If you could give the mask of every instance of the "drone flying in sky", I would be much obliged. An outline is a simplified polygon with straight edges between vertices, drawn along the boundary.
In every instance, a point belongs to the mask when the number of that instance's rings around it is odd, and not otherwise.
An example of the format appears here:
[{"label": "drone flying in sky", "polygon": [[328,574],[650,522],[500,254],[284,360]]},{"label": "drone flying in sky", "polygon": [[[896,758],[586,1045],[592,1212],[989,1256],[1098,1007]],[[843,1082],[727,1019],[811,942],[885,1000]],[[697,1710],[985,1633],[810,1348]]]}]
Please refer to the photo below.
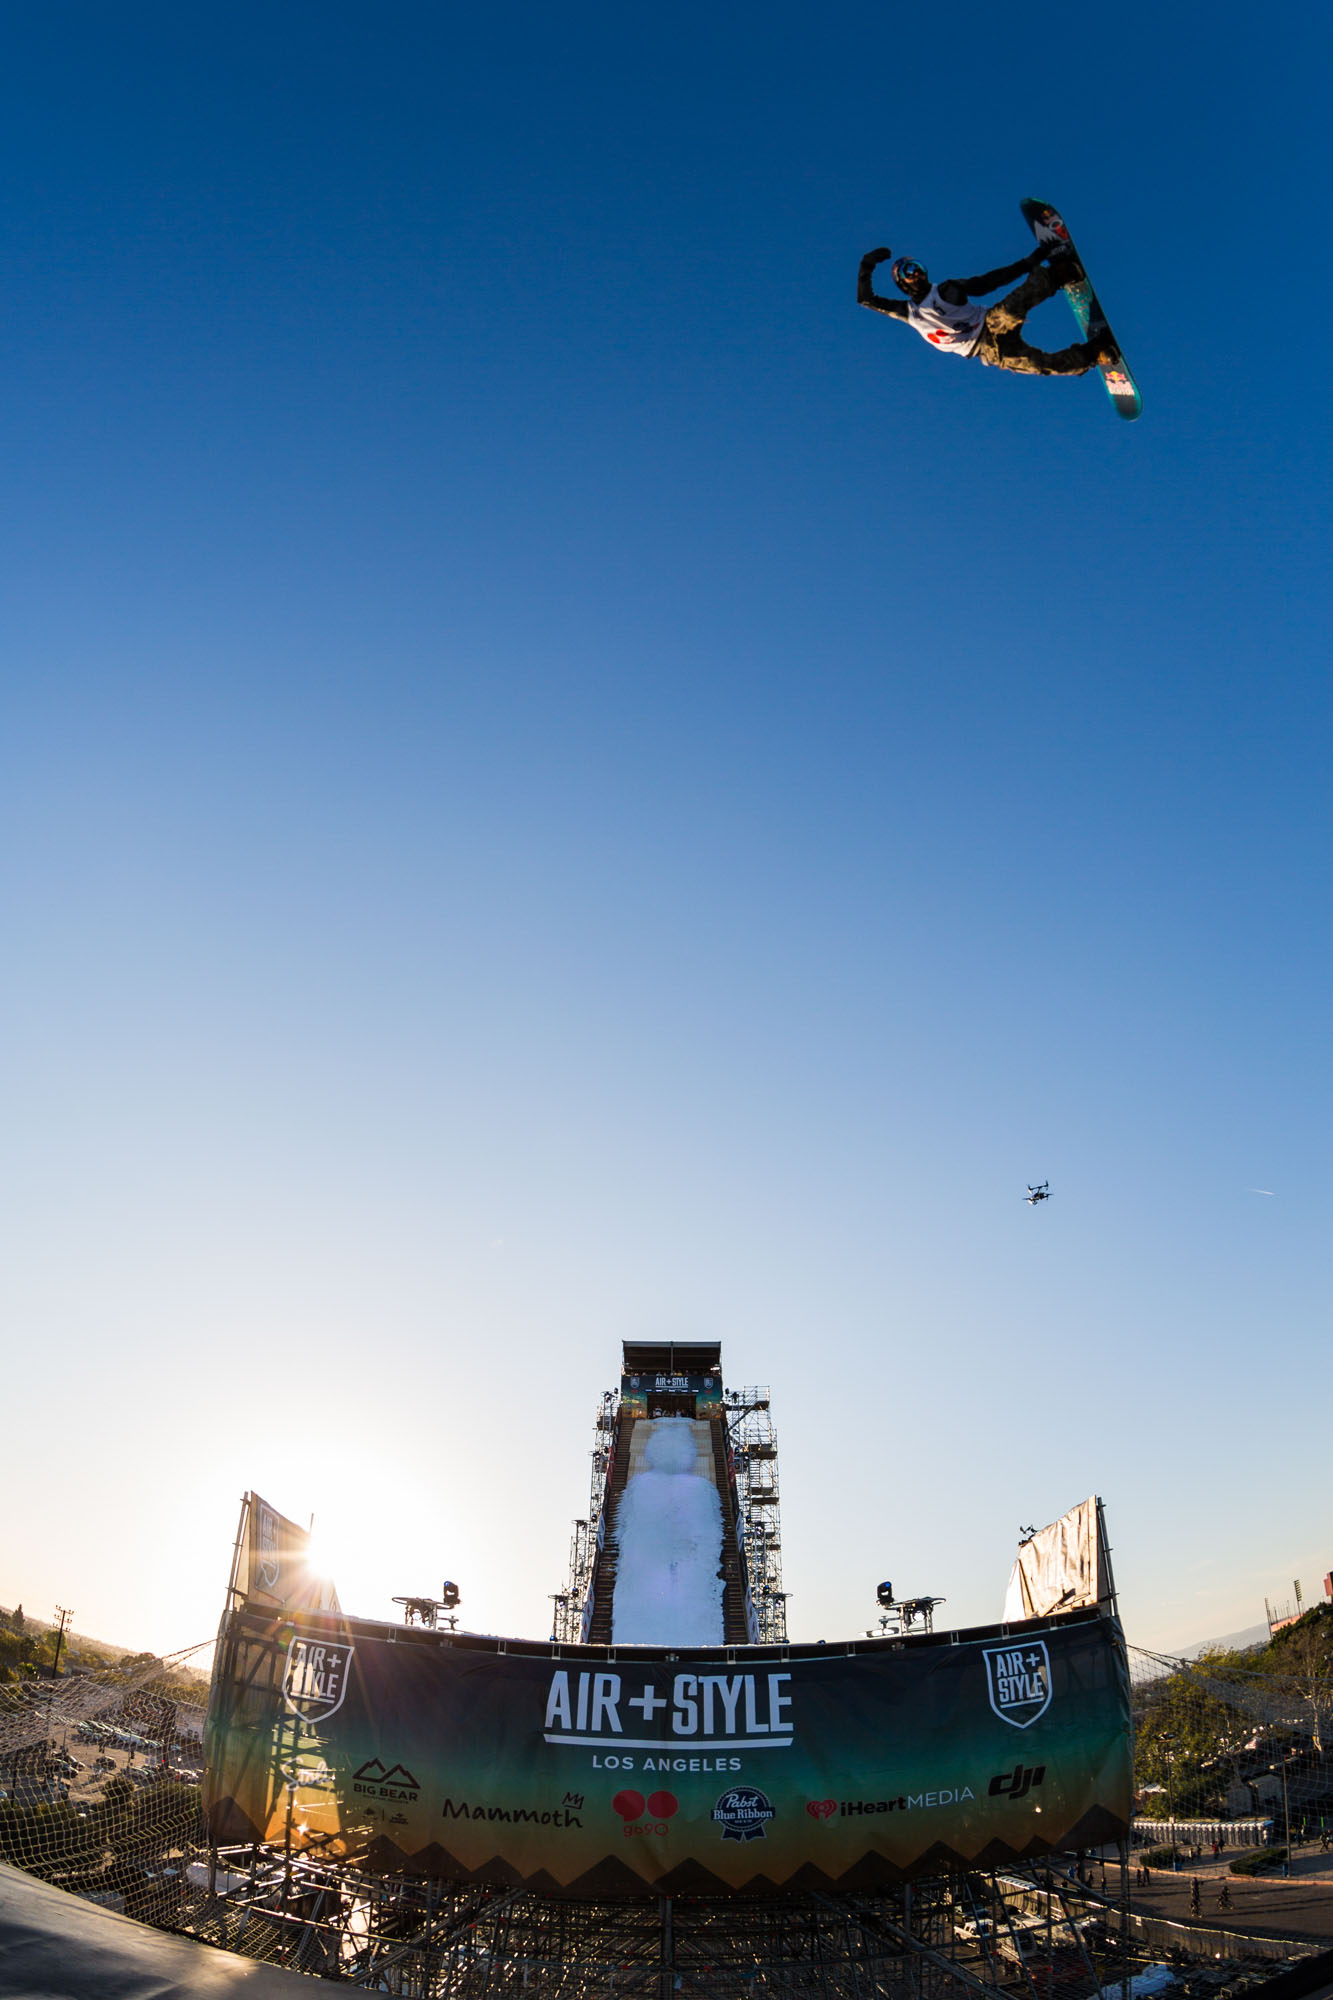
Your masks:
[{"label": "drone flying in sky", "polygon": [[1050,1198],[1049,1180],[1037,1186],[1029,1184],[1027,1194],[1025,1198],[1028,1204],[1033,1206]]}]

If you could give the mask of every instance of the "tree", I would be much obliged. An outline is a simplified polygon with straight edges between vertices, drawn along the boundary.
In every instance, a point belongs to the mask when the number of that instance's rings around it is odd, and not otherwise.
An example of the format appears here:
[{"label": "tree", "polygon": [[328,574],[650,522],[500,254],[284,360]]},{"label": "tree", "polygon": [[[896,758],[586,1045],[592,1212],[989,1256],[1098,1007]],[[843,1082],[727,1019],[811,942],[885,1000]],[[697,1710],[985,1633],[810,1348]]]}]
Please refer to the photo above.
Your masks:
[{"label": "tree", "polygon": [[0,1687],[36,1676],[41,1668],[50,1664],[54,1643],[53,1634],[0,1628]]},{"label": "tree", "polygon": [[1150,1787],[1143,1809],[1151,1818],[1210,1816],[1224,1811],[1226,1794],[1239,1748],[1252,1727],[1227,1698],[1227,1684],[1237,1672],[1237,1656],[1216,1650],[1137,1689],[1135,1724],[1135,1789],[1141,1792]]},{"label": "tree", "polygon": [[1333,1718],[1333,1606],[1319,1606],[1273,1638],[1267,1651],[1273,1674],[1292,1680],[1308,1712],[1314,1749],[1322,1755]]}]

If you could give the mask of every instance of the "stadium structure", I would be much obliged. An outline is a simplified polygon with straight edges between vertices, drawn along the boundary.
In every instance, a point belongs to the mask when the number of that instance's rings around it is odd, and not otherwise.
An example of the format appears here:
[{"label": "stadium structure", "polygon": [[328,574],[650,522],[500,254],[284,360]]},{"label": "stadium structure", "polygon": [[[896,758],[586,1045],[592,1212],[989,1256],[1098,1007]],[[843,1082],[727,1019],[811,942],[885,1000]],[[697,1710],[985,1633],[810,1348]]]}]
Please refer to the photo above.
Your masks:
[{"label": "stadium structure", "polygon": [[782,1572],[777,1441],[766,1388],[725,1386],[718,1343],[625,1343],[620,1381],[595,1408],[589,1512],[578,1520],[549,1639],[496,1639],[458,1630],[458,1588],[405,1600],[402,1624],[351,1617],[309,1566],[305,1533],[253,1493],[244,1498],[201,1745],[178,1660],[50,1682],[0,1703],[0,1855],[36,1877],[164,1931],[364,1990],[426,1996],[702,1995],[790,2000],[986,1994],[1060,2000],[1123,1992],[1155,1955],[1129,1904],[1130,1684],[1100,1503],[1092,1500],[1021,1545],[1001,1623],[947,1633],[885,1612],[879,1633],[816,1646],[789,1640]]}]

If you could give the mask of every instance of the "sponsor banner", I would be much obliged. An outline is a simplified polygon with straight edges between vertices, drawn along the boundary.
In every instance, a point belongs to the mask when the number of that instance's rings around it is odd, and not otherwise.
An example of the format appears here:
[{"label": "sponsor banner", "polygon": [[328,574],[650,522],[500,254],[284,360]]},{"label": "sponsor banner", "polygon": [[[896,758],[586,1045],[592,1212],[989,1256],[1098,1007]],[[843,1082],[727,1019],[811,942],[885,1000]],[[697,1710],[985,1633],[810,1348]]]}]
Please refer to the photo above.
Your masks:
[{"label": "sponsor banner", "polygon": [[669,1408],[675,1412],[682,1399],[693,1398],[692,1412],[696,1419],[719,1418],[724,1415],[724,1396],[721,1376],[715,1373],[641,1371],[633,1374],[623,1374],[621,1380],[621,1412],[628,1417],[642,1419]]},{"label": "sponsor banner", "polygon": [[314,1573],[309,1562],[311,1535],[252,1492],[245,1497],[243,1537],[235,1585],[249,1601],[288,1611],[339,1609],[337,1595],[331,1581]]},{"label": "sponsor banner", "polygon": [[1048,1623],[1038,1635],[1009,1639],[998,1629],[900,1643],[669,1655],[616,1649],[519,1645],[313,1614],[287,1619],[246,1604],[226,1621],[208,1719],[206,1805],[215,1842],[286,1841],[376,1868],[515,1885],[592,1898],[824,1885],[873,1890],[956,1862],[981,1867],[1125,1836],[1131,1809],[1128,1678],[1118,1625],[1093,1613]]},{"label": "sponsor banner", "polygon": [[721,1377],[715,1373],[681,1371],[675,1372],[646,1370],[622,1375],[621,1382],[622,1390],[641,1391],[649,1395],[709,1394],[721,1396]]}]

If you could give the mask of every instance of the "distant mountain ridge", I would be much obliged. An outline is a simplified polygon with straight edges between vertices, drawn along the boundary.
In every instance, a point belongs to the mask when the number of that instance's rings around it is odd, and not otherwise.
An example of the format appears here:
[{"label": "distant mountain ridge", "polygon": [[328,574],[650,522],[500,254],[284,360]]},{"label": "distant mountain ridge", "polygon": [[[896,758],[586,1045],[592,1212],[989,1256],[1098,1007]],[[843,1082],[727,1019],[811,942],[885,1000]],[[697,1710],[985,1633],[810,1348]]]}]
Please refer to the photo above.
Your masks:
[{"label": "distant mountain ridge", "polygon": [[1188,1659],[1196,1658],[1204,1652],[1215,1649],[1241,1651],[1262,1645],[1268,1641],[1269,1633],[1267,1624],[1253,1626],[1234,1633],[1197,1642],[1181,1649],[1177,1657]]}]

